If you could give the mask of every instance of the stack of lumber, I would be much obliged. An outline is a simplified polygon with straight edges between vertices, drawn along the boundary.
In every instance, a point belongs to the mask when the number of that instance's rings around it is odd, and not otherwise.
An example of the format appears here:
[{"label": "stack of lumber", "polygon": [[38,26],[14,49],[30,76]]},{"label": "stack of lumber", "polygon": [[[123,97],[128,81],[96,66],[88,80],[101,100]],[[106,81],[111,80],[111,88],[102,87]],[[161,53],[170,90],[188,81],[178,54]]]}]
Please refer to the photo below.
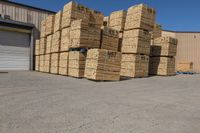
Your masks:
[{"label": "stack of lumber", "polygon": [[46,38],[41,38],[40,41],[40,47],[39,52],[40,50],[40,55],[44,55],[45,54],[46,46]]},{"label": "stack of lumber", "polygon": [[40,40],[36,40],[35,45],[35,55],[40,55]]},{"label": "stack of lumber", "polygon": [[51,35],[53,33],[54,29],[54,20],[55,16],[53,15],[51,15],[47,17],[46,22],[46,29],[45,27],[46,31],[46,36]]},{"label": "stack of lumber", "polygon": [[58,52],[59,52],[60,48],[60,41],[61,33],[62,32],[58,31],[54,33],[52,39],[51,52],[51,53]]},{"label": "stack of lumber", "polygon": [[193,62],[179,62],[177,65],[177,71],[180,72],[193,72]]},{"label": "stack of lumber", "polygon": [[69,44],[71,44],[70,41],[70,28],[71,27],[62,29],[61,34],[61,38],[60,51],[62,52],[69,51],[69,49],[71,45]]},{"label": "stack of lumber", "polygon": [[61,54],[60,52],[59,63],[59,73],[60,75],[64,75],[67,76],[68,74],[68,64],[69,52],[62,52]]},{"label": "stack of lumber", "polygon": [[52,53],[51,56],[50,69],[50,73],[54,74],[58,74],[59,64],[59,53]]},{"label": "stack of lumber", "polygon": [[150,59],[149,70],[149,74],[152,75],[168,76],[174,76],[175,74],[175,58],[173,57],[151,57]]},{"label": "stack of lumber", "polygon": [[103,24],[103,16],[104,18],[103,14],[97,11],[92,10],[82,5],[78,4],[77,3],[72,1],[72,2],[69,3],[64,6],[62,18],[62,28],[65,28],[70,27],[72,21],[75,20],[81,19],[89,21],[90,23],[94,23],[98,25],[99,25],[100,28]]},{"label": "stack of lumber", "polygon": [[120,34],[119,32],[119,37],[118,50],[120,53],[122,51],[122,47],[123,39],[123,35],[124,33],[122,31]]},{"label": "stack of lumber", "polygon": [[150,45],[151,41],[150,34],[148,31],[146,31],[139,29],[134,29],[132,30],[124,31],[123,37],[122,48],[122,53],[127,53],[138,54],[142,54],[149,55],[150,53]]},{"label": "stack of lumber", "polygon": [[46,37],[46,19],[41,22],[40,34],[40,38]]},{"label": "stack of lumber", "polygon": [[61,30],[62,14],[62,11],[60,11],[55,15],[54,28],[54,33],[60,30]]},{"label": "stack of lumber", "polygon": [[76,51],[70,51],[69,54],[69,58],[68,71],[68,75],[72,77],[80,78],[84,77],[84,73],[86,58],[86,54],[87,54],[86,52]]},{"label": "stack of lumber", "polygon": [[37,55],[35,57],[35,69],[36,71],[40,71],[40,57],[41,56]]},{"label": "stack of lumber", "polygon": [[45,56],[44,54],[44,72],[49,73],[50,71],[50,54],[46,54]]},{"label": "stack of lumber", "polygon": [[51,52],[51,47],[52,43],[53,35],[48,35],[50,36],[47,36],[46,49],[46,54],[50,54]]},{"label": "stack of lumber", "polygon": [[103,26],[107,26],[108,28],[109,24],[109,16],[105,16],[107,17],[104,17],[103,22]]},{"label": "stack of lumber", "polygon": [[40,72],[44,72],[44,59],[45,61],[44,57],[45,59],[44,55],[40,55],[39,58],[39,68]]},{"label": "stack of lumber", "polygon": [[120,11],[116,11],[111,13],[109,19],[109,27],[113,28],[114,29],[119,31],[123,31],[125,26],[126,17],[127,11],[121,10]]},{"label": "stack of lumber", "polygon": [[118,51],[119,39],[119,32],[116,30],[112,29],[108,27],[102,27],[101,42],[101,49],[111,50],[116,51]]},{"label": "stack of lumber", "polygon": [[81,20],[74,20],[71,25],[70,36],[71,48],[98,48],[100,47],[100,43],[101,29],[98,25],[94,24],[91,24],[87,22],[89,21]]},{"label": "stack of lumber", "polygon": [[153,40],[162,36],[162,26],[160,24],[156,24],[155,23],[154,28],[151,35],[151,39],[153,39]]},{"label": "stack of lumber", "polygon": [[121,54],[122,53],[109,50],[99,49],[92,49],[88,51],[87,56],[86,62],[85,73],[84,77],[89,79],[96,80],[100,80],[107,81],[105,80],[112,81],[116,81],[120,80],[120,68],[121,58]]},{"label": "stack of lumber", "polygon": [[149,7],[148,6],[143,4],[138,4],[140,5],[133,6],[129,8],[127,13],[125,26],[125,30],[136,29],[140,28],[141,29],[149,31],[153,31],[155,22],[155,15],[156,13],[154,9]]},{"label": "stack of lumber", "polygon": [[170,37],[160,37],[155,39],[154,40],[153,45],[151,47],[151,53],[149,69],[149,74],[151,75],[155,75],[170,76],[175,75],[175,58],[177,51],[177,43],[178,43],[177,39]]},{"label": "stack of lumber", "polygon": [[156,38],[154,41],[153,45],[151,47],[151,56],[170,56],[168,57],[176,56],[177,50],[177,39],[170,37],[158,37],[160,38]]},{"label": "stack of lumber", "polygon": [[149,62],[149,56],[137,54],[123,54],[122,56],[121,67],[121,71],[120,75],[126,77],[133,77],[135,78],[146,77],[148,76]]}]

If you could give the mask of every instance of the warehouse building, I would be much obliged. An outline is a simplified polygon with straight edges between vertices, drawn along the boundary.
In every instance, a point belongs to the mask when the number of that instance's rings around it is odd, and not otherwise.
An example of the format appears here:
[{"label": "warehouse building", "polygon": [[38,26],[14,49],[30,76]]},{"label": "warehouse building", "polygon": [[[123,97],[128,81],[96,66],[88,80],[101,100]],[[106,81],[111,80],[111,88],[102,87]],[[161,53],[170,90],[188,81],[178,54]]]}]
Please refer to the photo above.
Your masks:
[{"label": "warehouse building", "polygon": [[53,14],[55,14],[55,12],[50,11],[18,3],[5,0],[1,0],[0,3],[0,70],[33,70],[34,62],[33,56],[35,40],[39,37],[40,25],[41,21],[45,19],[48,15]]},{"label": "warehouse building", "polygon": [[176,58],[176,65],[181,62],[192,62],[193,64],[193,71],[197,73],[200,73],[200,51],[199,53],[200,47],[200,32],[187,32],[170,31],[165,30],[162,32],[162,36],[170,36],[178,39],[177,55]]}]

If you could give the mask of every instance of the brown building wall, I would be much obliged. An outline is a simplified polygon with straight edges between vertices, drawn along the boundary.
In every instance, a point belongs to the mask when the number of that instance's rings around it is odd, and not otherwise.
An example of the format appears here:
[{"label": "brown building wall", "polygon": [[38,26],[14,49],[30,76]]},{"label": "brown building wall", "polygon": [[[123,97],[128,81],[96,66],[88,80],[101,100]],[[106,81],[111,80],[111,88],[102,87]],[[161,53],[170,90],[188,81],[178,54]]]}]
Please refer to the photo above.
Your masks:
[{"label": "brown building wall", "polygon": [[178,39],[178,46],[176,60],[176,65],[179,62],[187,61],[188,62],[193,62],[194,64],[194,71],[198,73],[200,73],[200,32],[177,32],[163,31],[162,34],[164,36],[169,36],[174,37]]}]

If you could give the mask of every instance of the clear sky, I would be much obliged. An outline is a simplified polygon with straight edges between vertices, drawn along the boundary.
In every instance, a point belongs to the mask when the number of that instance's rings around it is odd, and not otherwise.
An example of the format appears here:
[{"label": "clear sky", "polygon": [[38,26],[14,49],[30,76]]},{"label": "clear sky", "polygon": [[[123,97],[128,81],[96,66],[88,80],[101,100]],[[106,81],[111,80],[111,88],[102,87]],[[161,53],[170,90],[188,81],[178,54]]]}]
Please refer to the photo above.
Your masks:
[{"label": "clear sky", "polygon": [[[200,0],[77,0],[77,2],[86,6],[93,9],[100,11],[104,13],[104,15],[108,15],[113,11],[124,9],[125,10],[129,7],[136,4],[143,3],[155,8],[157,12],[157,22],[163,25],[163,29],[169,30],[184,31],[200,31]],[[33,6],[55,11],[61,10],[64,5],[65,4],[71,0],[10,0],[17,2]]]}]

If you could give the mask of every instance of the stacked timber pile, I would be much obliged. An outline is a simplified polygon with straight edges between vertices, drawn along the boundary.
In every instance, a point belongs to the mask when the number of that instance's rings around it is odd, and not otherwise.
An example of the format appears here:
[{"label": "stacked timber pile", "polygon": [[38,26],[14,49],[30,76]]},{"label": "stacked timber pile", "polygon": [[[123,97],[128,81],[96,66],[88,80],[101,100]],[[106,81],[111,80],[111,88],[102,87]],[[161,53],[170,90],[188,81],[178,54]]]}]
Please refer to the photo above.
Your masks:
[{"label": "stacked timber pile", "polygon": [[48,37],[47,35],[46,46],[46,54],[50,54],[51,53],[51,49],[52,43],[53,35],[49,35]]},{"label": "stacked timber pile", "polygon": [[[38,71],[79,78],[83,77],[94,80],[106,80],[115,81],[120,79],[120,76],[131,77],[147,77],[149,72],[150,71],[159,70],[154,68],[157,66],[167,66],[162,69],[162,73],[172,73],[174,64],[174,58],[176,51],[176,44],[169,39],[167,44],[165,38],[164,41],[160,38],[161,34],[161,26],[156,24],[155,23],[155,10],[143,4],[130,7],[127,12],[123,10],[112,12],[108,17],[104,17],[102,13],[88,8],[75,2],[70,2],[65,5],[62,11],[48,17],[42,21],[40,39],[36,41],[35,52],[35,69]],[[149,61],[151,39],[154,40],[151,50],[152,65],[149,67]],[[149,71],[150,67],[154,67]]]},{"label": "stacked timber pile", "polygon": [[52,53],[51,56],[50,70],[50,73],[54,74],[58,74],[59,64],[59,53]]},{"label": "stacked timber pile", "polygon": [[55,16],[53,15],[51,15],[47,17],[46,22],[46,29],[45,27],[46,32],[46,36],[53,34],[54,30],[54,20]]},{"label": "stacked timber pile", "polygon": [[145,55],[135,54],[123,54],[122,56],[121,71],[121,75],[125,75],[127,77],[133,77],[137,78],[144,77],[148,77],[149,60],[149,56]]},{"label": "stacked timber pile", "polygon": [[59,63],[59,74],[62,75],[67,76],[68,74],[68,66],[69,62],[68,58],[69,56],[69,52],[62,52],[61,54],[60,52]]},{"label": "stacked timber pile", "polygon": [[116,30],[120,31],[124,31],[125,24],[126,18],[126,16],[127,12],[123,10],[119,10],[121,11],[116,11],[111,13],[109,19],[109,27],[110,27]]},{"label": "stacked timber pile", "polygon": [[177,50],[177,39],[169,37],[160,37],[155,39],[154,38],[154,43],[151,47],[151,53],[149,69],[149,74],[151,75],[155,75],[170,76],[175,75],[175,58]]},{"label": "stacked timber pile", "polygon": [[68,71],[68,75],[73,77],[80,78],[84,77],[85,66],[86,58],[87,54],[86,51],[70,51],[69,54],[69,58]]},{"label": "stacked timber pile", "polygon": [[108,27],[104,27],[106,26],[102,27],[101,40],[101,44],[100,48],[103,49],[111,50],[116,51],[118,51],[119,37],[119,32],[116,30],[112,29]]},{"label": "stacked timber pile", "polygon": [[45,58],[44,55],[40,55],[39,59],[39,63],[40,67],[39,65],[39,70],[40,72],[44,72],[44,62]]},{"label": "stacked timber pile", "polygon": [[189,73],[193,72],[193,62],[178,62],[177,67],[177,72]]},{"label": "stacked timber pile", "polygon": [[[151,36],[150,33],[153,30],[155,21],[155,10],[143,4],[141,4],[129,8],[127,13],[125,26],[125,30],[123,34],[122,48],[121,50],[123,54],[122,57],[122,64],[126,64],[127,65],[122,65],[121,70],[121,76],[128,77],[144,77],[148,76],[148,69],[149,59],[148,57],[150,53]],[[128,58],[129,60],[126,59]],[[139,67],[144,67],[142,68]]]},{"label": "stacked timber pile", "polygon": [[44,72],[49,73],[50,71],[50,54],[46,54],[45,56],[44,54]]},{"label": "stacked timber pile", "polygon": [[85,70],[85,78],[86,78],[94,80],[118,81],[120,78],[120,68],[121,58],[121,54],[122,53],[109,50],[101,49],[90,49],[87,54],[87,58]]},{"label": "stacked timber pile", "polygon": [[98,25],[89,23],[88,21],[82,20],[76,20],[72,22],[71,27],[70,36],[71,48],[99,48],[100,44],[101,29]]},{"label": "stacked timber pile", "polygon": [[40,50],[40,55],[44,55],[45,54],[46,46],[46,38],[41,38],[40,41],[40,48],[39,52]]},{"label": "stacked timber pile", "polygon": [[62,11],[60,11],[55,15],[54,28],[54,33],[61,30],[61,25],[62,15]]}]

